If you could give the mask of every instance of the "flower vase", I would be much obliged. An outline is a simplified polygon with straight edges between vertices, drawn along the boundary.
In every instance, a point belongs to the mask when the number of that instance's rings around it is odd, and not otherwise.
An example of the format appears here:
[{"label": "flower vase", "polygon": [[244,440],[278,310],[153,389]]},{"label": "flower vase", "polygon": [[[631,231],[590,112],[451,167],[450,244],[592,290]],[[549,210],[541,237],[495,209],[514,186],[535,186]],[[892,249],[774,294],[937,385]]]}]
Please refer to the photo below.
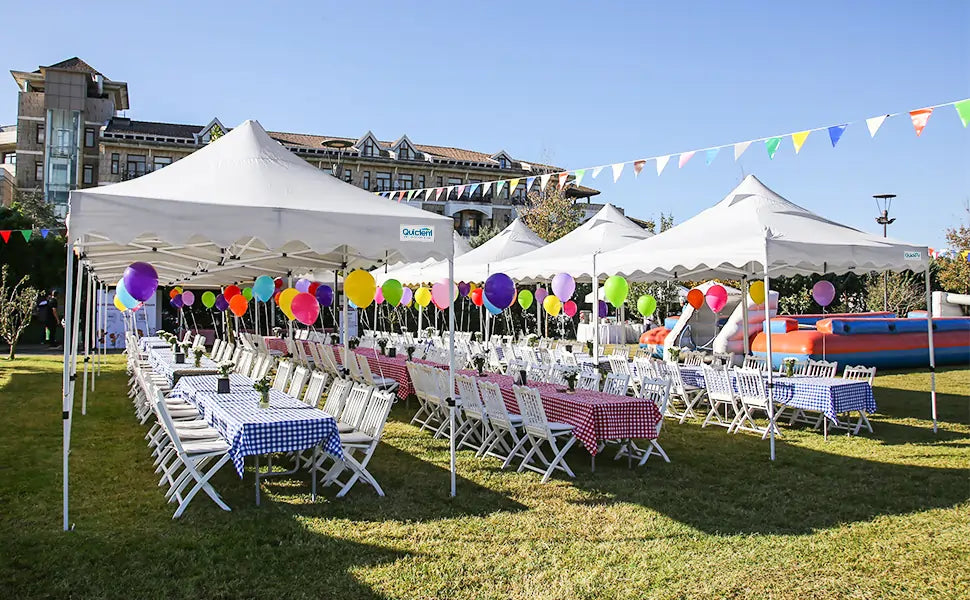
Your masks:
[{"label": "flower vase", "polygon": [[269,390],[260,392],[261,396],[260,395],[259,408],[262,409],[266,409],[270,407]]},{"label": "flower vase", "polygon": [[230,381],[228,377],[219,377],[217,380],[217,393],[222,394],[228,394],[230,391]]},{"label": "flower vase", "polygon": [[185,356],[183,352],[177,351],[174,356],[174,362],[177,364],[184,364],[185,362]]},{"label": "flower vase", "polygon": [[567,392],[570,393],[574,393],[575,391],[575,381],[571,379],[567,381]]},{"label": "flower vase", "polygon": [[387,356],[391,358],[396,358],[396,348],[394,347],[390,347],[387,352]]},{"label": "flower vase", "polygon": [[196,368],[200,368],[201,366],[201,357],[196,357],[194,361],[194,367]]}]

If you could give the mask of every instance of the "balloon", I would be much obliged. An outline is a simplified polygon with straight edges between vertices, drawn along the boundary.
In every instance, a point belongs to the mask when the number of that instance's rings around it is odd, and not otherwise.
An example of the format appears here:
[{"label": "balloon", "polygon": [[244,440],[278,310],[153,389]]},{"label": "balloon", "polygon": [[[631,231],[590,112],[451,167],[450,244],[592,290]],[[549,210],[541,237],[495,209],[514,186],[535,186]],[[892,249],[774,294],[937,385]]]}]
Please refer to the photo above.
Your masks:
[{"label": "balloon", "polygon": [[544,288],[538,287],[535,292],[534,295],[535,300],[541,304],[548,295],[548,291]]},{"label": "balloon", "polygon": [[547,313],[553,316],[558,316],[562,308],[562,302],[554,295],[547,295],[543,302],[543,306]]},{"label": "balloon", "polygon": [[531,291],[524,289],[519,292],[518,297],[518,302],[521,308],[525,310],[529,309],[533,303],[534,297]]},{"label": "balloon", "polygon": [[315,295],[317,288],[318,290],[321,284],[318,282],[312,281],[314,282],[311,282],[307,291],[312,295]]},{"label": "balloon", "polygon": [[578,308],[575,302],[571,300],[564,302],[562,309],[566,316],[571,318],[574,317],[578,309]]},{"label": "balloon", "polygon": [[275,290],[280,290],[283,288],[284,282],[282,278],[277,277],[273,281]]},{"label": "balloon", "polygon": [[253,295],[260,301],[265,302],[271,299],[275,291],[275,287],[273,279],[265,274],[256,279],[252,287]]},{"label": "balloon", "polygon": [[303,293],[308,292],[311,281],[305,278],[299,278],[294,286],[294,288],[299,292]]},{"label": "balloon", "polygon": [[242,289],[241,294],[247,301],[247,302],[253,299],[254,295],[253,291],[251,287],[246,287]]},{"label": "balloon", "polygon": [[715,313],[719,313],[724,308],[727,303],[728,297],[726,289],[720,285],[712,285],[705,294],[705,300],[709,308]]},{"label": "balloon", "polygon": [[502,309],[510,307],[514,299],[515,289],[513,281],[508,276],[503,273],[494,273],[486,281],[484,288],[484,294],[491,304]]},{"label": "balloon", "polygon": [[383,295],[382,287],[376,287],[375,291],[374,302],[379,305],[383,303],[385,299]]},{"label": "balloon", "polygon": [[201,300],[204,306],[211,309],[216,303],[216,296],[212,291],[207,291],[202,294]]},{"label": "balloon", "polygon": [[299,294],[293,298],[291,305],[291,310],[297,320],[304,325],[313,325],[316,321],[319,315],[319,305],[315,297],[307,291]]},{"label": "balloon", "polygon": [[400,305],[407,307],[409,307],[413,299],[414,293],[410,288],[402,288],[402,297],[400,301]]},{"label": "balloon", "polygon": [[[439,309],[444,309],[448,307],[449,301],[449,288],[448,281],[445,279],[434,284],[431,289],[432,300]],[[451,299],[457,298],[458,292],[457,286],[452,285],[452,294]]]},{"label": "balloon", "polygon": [[121,302],[120,298],[116,294],[113,302],[115,307],[122,313],[126,311],[127,307]]},{"label": "balloon", "polygon": [[751,282],[749,286],[749,295],[752,301],[756,304],[764,304],[766,296],[765,293],[764,281],[758,280],[757,281]]},{"label": "balloon", "polygon": [[181,293],[170,299],[170,304],[175,308],[179,309],[183,307],[184,304]]},{"label": "balloon", "polygon": [[288,319],[292,321],[295,317],[292,311],[292,300],[300,293],[294,288],[287,288],[280,293],[279,300],[279,306]]},{"label": "balloon", "polygon": [[320,285],[317,289],[314,295],[319,304],[323,306],[329,306],[333,303],[334,297],[332,288],[327,285]]},{"label": "balloon", "polygon": [[216,296],[214,305],[217,310],[221,312],[227,310],[229,306],[229,303],[222,294]]},{"label": "balloon", "polygon": [[195,300],[195,296],[193,292],[186,290],[181,295],[184,306],[192,306]]},{"label": "balloon", "polygon": [[375,298],[376,292],[376,283],[373,277],[369,272],[358,269],[347,275],[344,280],[344,289],[348,299],[354,302],[354,304],[361,308],[366,308],[372,303]]},{"label": "balloon", "polygon": [[614,275],[608,278],[604,285],[604,296],[615,308],[619,308],[626,299],[629,291],[629,287],[627,281],[621,276]]},{"label": "balloon", "polygon": [[234,285],[230,285],[225,287],[223,292],[223,296],[228,300],[237,295],[241,294],[241,290],[238,286]]},{"label": "balloon", "polygon": [[826,280],[822,280],[813,285],[812,292],[812,296],[819,305],[826,308],[834,300],[836,292],[834,285],[830,282]]},{"label": "balloon", "polygon": [[656,308],[656,299],[650,295],[641,295],[637,301],[637,309],[643,317],[650,317],[654,312]]},{"label": "balloon", "polygon": [[458,292],[461,297],[467,297],[471,289],[470,284],[463,282],[458,282]]},{"label": "balloon", "polygon": [[704,303],[704,293],[699,290],[695,288],[690,290],[687,295],[687,303],[691,306],[696,310],[700,308]]},{"label": "balloon", "polygon": [[135,307],[139,303],[138,300],[131,296],[124,284],[123,279],[119,279],[116,289],[116,297],[120,298],[123,305],[130,309]]},{"label": "balloon", "polygon": [[483,306],[484,300],[484,294],[482,288],[476,288],[469,293],[469,297],[474,305],[479,307]]},{"label": "balloon", "polygon": [[432,299],[431,291],[424,287],[420,287],[414,294],[414,300],[419,306],[423,308],[428,306]]},{"label": "balloon", "polygon": [[489,313],[493,315],[497,315],[501,313],[502,309],[501,309],[489,302],[488,298],[483,294],[481,298],[484,306]]},{"label": "balloon", "polygon": [[602,300],[598,300],[598,314],[599,318],[605,318],[608,314],[608,306],[606,302]]},{"label": "balloon", "polygon": [[241,317],[245,314],[248,307],[248,303],[245,297],[241,294],[237,294],[229,299],[228,306],[232,313],[237,317]]},{"label": "balloon", "polygon": [[142,302],[146,301],[154,295],[158,285],[158,276],[156,271],[152,265],[144,262],[136,262],[129,265],[125,270],[122,278],[125,283],[125,287],[131,296],[137,300]]},{"label": "balloon", "polygon": [[389,303],[390,306],[398,306],[401,302],[403,295],[403,289],[404,289],[399,281],[395,279],[388,279],[381,287],[383,298]]},{"label": "balloon", "polygon": [[180,293],[180,289],[178,288],[174,288],[170,290],[169,295],[170,299],[173,298]]},{"label": "balloon", "polygon": [[570,299],[575,290],[575,282],[573,277],[567,273],[559,273],[552,279],[552,290],[554,295],[562,301],[566,301]]}]

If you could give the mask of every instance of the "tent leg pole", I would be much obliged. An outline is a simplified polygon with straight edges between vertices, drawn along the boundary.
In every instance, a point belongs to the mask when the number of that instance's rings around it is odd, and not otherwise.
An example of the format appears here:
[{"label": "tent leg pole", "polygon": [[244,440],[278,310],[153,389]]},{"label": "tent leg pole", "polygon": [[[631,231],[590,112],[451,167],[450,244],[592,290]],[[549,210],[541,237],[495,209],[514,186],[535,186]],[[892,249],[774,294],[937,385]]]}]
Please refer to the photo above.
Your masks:
[{"label": "tent leg pole", "polygon": [[455,414],[456,410],[454,397],[455,383],[455,332],[454,295],[450,292],[454,287],[454,259],[450,257],[448,261],[449,319],[449,384],[448,395],[450,430],[450,494],[453,498],[456,494],[456,443],[455,436],[456,418]]},{"label": "tent leg pole", "polygon": [[750,340],[748,303],[749,295],[749,282],[746,275],[742,277],[742,321],[743,343],[743,350],[744,356],[748,356],[750,353]]},{"label": "tent leg pole", "polygon": [[766,343],[768,371],[767,383],[768,411],[770,443],[770,460],[775,461],[775,434],[773,398],[773,367],[772,344],[770,329],[770,282],[767,267],[768,263],[766,257],[765,266],[764,284],[765,288],[765,305],[764,328]]},{"label": "tent leg pole", "polygon": [[929,363],[931,381],[931,408],[933,424],[933,431],[937,434],[938,428],[937,402],[935,372],[936,366],[935,359],[934,334],[932,320],[932,299],[930,270],[928,265],[925,272],[925,282],[927,309],[927,324]]},{"label": "tent leg pole", "polygon": [[90,340],[91,330],[93,283],[93,278],[89,276],[88,278],[85,309],[84,338],[84,362],[82,392],[82,415],[86,415],[86,402],[88,389],[88,374],[90,358]]},{"label": "tent leg pole", "polygon": [[596,254],[594,253],[592,259],[592,263],[593,267],[592,272],[592,289],[593,297],[591,315],[592,313],[593,331],[593,358],[594,364],[598,365],[600,353],[599,340],[598,290],[599,288],[598,275],[596,265]]},{"label": "tent leg pole", "polygon": [[62,457],[62,525],[64,531],[69,531],[69,457],[70,447],[71,417],[70,413],[71,405],[69,380],[70,376],[70,336],[69,332],[71,328],[72,310],[70,299],[73,292],[74,276],[74,260],[71,237],[69,233],[66,248],[66,272],[64,302],[65,314],[62,386],[62,420],[63,424]]}]

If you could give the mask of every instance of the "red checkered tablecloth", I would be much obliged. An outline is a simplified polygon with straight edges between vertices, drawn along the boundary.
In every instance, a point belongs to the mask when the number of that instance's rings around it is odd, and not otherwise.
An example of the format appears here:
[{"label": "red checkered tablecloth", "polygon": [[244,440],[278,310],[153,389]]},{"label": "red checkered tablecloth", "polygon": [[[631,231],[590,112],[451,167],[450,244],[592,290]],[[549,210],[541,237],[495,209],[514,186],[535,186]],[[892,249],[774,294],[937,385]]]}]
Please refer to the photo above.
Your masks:
[{"label": "red checkered tablecloth", "polygon": [[265,346],[269,350],[276,351],[286,354],[288,351],[285,340],[281,338],[272,336],[266,336],[263,338]]}]

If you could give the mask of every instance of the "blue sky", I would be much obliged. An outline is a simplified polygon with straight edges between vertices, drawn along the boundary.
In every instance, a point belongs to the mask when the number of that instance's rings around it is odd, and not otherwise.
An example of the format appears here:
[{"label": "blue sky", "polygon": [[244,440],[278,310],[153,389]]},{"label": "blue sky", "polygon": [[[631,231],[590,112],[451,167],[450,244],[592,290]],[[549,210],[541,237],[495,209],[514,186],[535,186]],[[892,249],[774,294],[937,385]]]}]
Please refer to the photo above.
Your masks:
[{"label": "blue sky", "polygon": [[[495,152],[503,148],[516,158],[577,168],[659,155],[853,121],[835,150],[823,132],[811,135],[797,158],[788,139],[770,161],[762,145],[753,144],[737,164],[728,148],[708,167],[700,154],[679,170],[674,157],[659,179],[652,164],[635,180],[629,168],[615,185],[607,170],[589,184],[633,216],[648,217],[671,211],[679,223],[722,198],[748,172],[791,200],[827,217],[876,232],[874,193],[896,193],[891,236],[941,247],[944,228],[966,218],[970,192],[970,129],[964,129],[952,107],[936,110],[921,138],[916,138],[907,114],[887,121],[873,140],[865,129],[864,118],[970,97],[970,3],[963,0],[813,2],[447,2],[432,0],[422,2],[211,2],[179,3],[21,3],[6,12],[2,55],[5,69],[33,69],[77,54],[111,78],[130,82],[131,118],[202,124],[217,116],[228,125],[256,117],[267,129],[356,137],[371,129],[383,140],[407,133],[413,141]],[[0,123],[15,122],[16,85],[9,79],[0,96]]]}]

